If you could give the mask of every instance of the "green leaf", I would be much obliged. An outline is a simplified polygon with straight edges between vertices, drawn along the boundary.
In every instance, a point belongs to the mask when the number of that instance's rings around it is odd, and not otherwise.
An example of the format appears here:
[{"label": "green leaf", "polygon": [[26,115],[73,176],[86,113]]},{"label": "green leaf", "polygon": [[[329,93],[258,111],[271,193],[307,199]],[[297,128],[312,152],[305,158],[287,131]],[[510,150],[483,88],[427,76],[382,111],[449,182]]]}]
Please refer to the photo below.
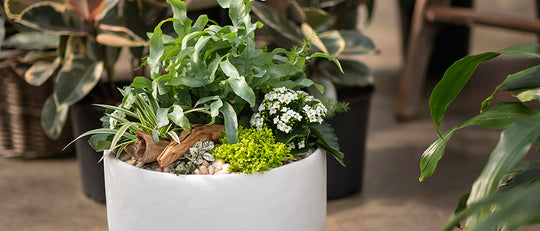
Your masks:
[{"label": "green leaf", "polygon": [[508,75],[507,77],[501,84],[497,86],[493,93],[485,100],[482,102],[482,106],[481,111],[485,110],[486,107],[490,104],[494,97],[496,92],[501,90],[504,91],[516,91],[534,89],[540,87],[540,65],[539,65]]},{"label": "green leaf", "polygon": [[303,39],[302,35],[294,24],[280,16],[279,13],[270,7],[262,3],[254,2],[252,5],[252,10],[259,20],[265,25],[263,28],[267,33],[265,33],[275,41],[282,47],[289,47],[301,44]]},{"label": "green leaf", "polygon": [[135,125],[135,123],[129,122],[122,124],[122,125],[116,132],[113,137],[110,147],[104,154],[104,156],[105,156],[111,153],[116,147],[121,138],[124,137],[125,134],[129,134],[126,132],[130,129],[129,128]]},{"label": "green leaf", "polygon": [[93,149],[97,152],[101,152],[106,150],[111,147],[111,142],[108,138],[112,139],[113,136],[111,134],[107,134],[101,133],[99,134],[95,134],[91,136],[90,137],[88,141],[88,142]]},{"label": "green leaf", "polygon": [[457,61],[447,69],[443,77],[435,87],[429,100],[429,104],[431,111],[431,116],[439,131],[440,123],[450,103],[456,98],[470,78],[472,74],[480,63],[490,60],[498,56],[500,54],[493,52],[479,54],[465,57]]},{"label": "green leaf", "polygon": [[474,214],[485,210],[489,210],[493,211],[490,217],[477,224],[472,225],[468,222],[465,230],[485,231],[498,230],[504,226],[504,230],[513,231],[527,225],[538,224],[540,215],[540,191],[540,182],[537,181],[529,186],[522,188],[518,188],[489,196],[479,201],[468,205],[467,208],[453,216],[449,220],[445,225],[442,230],[449,231],[459,224],[460,221]]},{"label": "green leaf", "polygon": [[68,60],[65,65],[61,68],[56,80],[54,92],[56,102],[60,105],[71,105],[79,101],[89,93],[97,83],[102,75],[103,71],[103,62],[97,62],[85,57],[75,57],[75,58]]},{"label": "green leaf", "polygon": [[302,23],[301,28],[301,30],[304,36],[307,40],[309,42],[313,45],[323,53],[330,55],[331,55],[323,42],[322,42],[317,33],[313,28],[306,23]]},{"label": "green leaf", "polygon": [[339,150],[338,138],[330,124],[326,123],[321,124],[311,124],[310,126],[311,134],[318,138],[317,145],[334,156],[339,163],[345,166],[343,160],[345,155],[341,152]]},{"label": "green leaf", "polygon": [[517,98],[522,102],[526,102],[534,100],[539,101],[540,101],[540,88],[538,88],[536,89],[524,91],[520,93],[515,96]]},{"label": "green leaf", "polygon": [[56,58],[52,63],[40,62],[36,63],[29,68],[25,73],[24,75],[25,81],[29,84],[33,86],[40,86],[54,74],[60,63],[60,58]]},{"label": "green leaf", "polygon": [[227,102],[223,102],[223,106],[220,108],[220,112],[221,112],[224,118],[224,123],[226,132],[226,136],[228,144],[234,144],[238,142],[238,120],[236,114],[233,107]]},{"label": "green leaf", "polygon": [[[500,137],[499,142],[490,155],[488,162],[482,172],[473,185],[468,202],[469,205],[488,197],[496,194],[499,186],[507,173],[511,171],[522,158],[527,154],[533,143],[540,139],[540,112],[533,115],[519,120],[518,120],[507,127],[502,133]],[[487,218],[490,213],[490,209],[482,209],[469,218],[467,224],[468,226],[475,227]]]},{"label": "green leaf", "polygon": [[333,81],[336,85],[340,86],[353,87],[363,87],[370,86],[374,84],[373,75],[371,71],[368,66],[358,60],[350,59],[341,59],[340,62],[342,69],[343,73],[337,68],[335,64],[326,60],[321,60],[319,65],[322,72],[324,76]]},{"label": "green leaf", "polygon": [[325,58],[335,63],[335,64],[342,73],[344,73],[342,67],[340,63],[341,62],[336,59],[338,58],[333,57],[323,53],[314,53],[310,55],[309,58]]},{"label": "green leaf", "polygon": [[172,122],[179,126],[184,130],[190,130],[191,126],[189,119],[185,116],[184,112],[181,106],[177,105],[172,105],[173,111],[168,114],[168,115]]},{"label": "green leaf", "polygon": [[320,34],[319,37],[321,41],[328,50],[328,54],[332,56],[337,56],[341,54],[344,50],[346,45],[346,43],[344,39],[338,31],[334,30],[330,30]]},{"label": "green leaf", "polygon": [[515,57],[524,58],[540,58],[540,44],[527,44],[525,45],[519,45],[504,49],[498,52],[498,53]]},{"label": "green leaf", "polygon": [[51,94],[45,101],[41,113],[41,123],[44,133],[50,138],[54,140],[58,139],[61,133],[67,118],[69,107],[66,105],[57,106],[55,102],[54,98]]},{"label": "green leaf", "polygon": [[142,77],[138,76],[140,77],[135,77],[131,85],[129,86],[136,88],[151,89],[152,85],[152,81],[146,78],[147,77]]},{"label": "green leaf", "polygon": [[446,144],[451,137],[457,130],[468,126],[475,125],[497,129],[504,128],[518,120],[522,119],[537,113],[536,111],[531,109],[520,103],[499,103],[488,110],[476,116],[449,130],[441,137],[440,137],[425,150],[421,158],[420,169],[420,176],[419,180],[422,181],[426,178],[432,175],[436,168],[438,162],[444,154]]},{"label": "green leaf", "polygon": [[[48,2],[44,2],[36,3],[25,9],[21,14],[19,22],[24,25],[40,30],[65,35],[85,35],[80,17],[74,12],[68,9],[66,5],[53,2]],[[42,16],[46,15],[46,17]]]},{"label": "green leaf", "polygon": [[164,52],[163,35],[161,28],[161,25],[166,21],[163,21],[155,27],[151,37],[150,39],[149,56],[147,60],[148,65],[150,68],[150,72],[152,79],[156,78],[161,70],[161,64],[160,59]]},{"label": "green leaf", "polygon": [[187,10],[186,5],[183,1],[177,0],[167,0],[167,1],[171,6],[173,13],[173,17],[178,20],[173,22],[173,26],[176,33],[178,34],[179,38],[183,38],[186,35],[190,33],[191,29],[191,25],[192,21],[187,17]]},{"label": "green leaf", "polygon": [[225,73],[225,75],[229,77],[227,80],[229,84],[235,93],[237,95],[249,103],[252,108],[255,104],[255,95],[253,91],[246,81],[244,77],[239,75],[238,71],[235,66],[230,63],[228,59],[220,62],[220,66],[221,70]]},{"label": "green leaf", "polygon": [[145,39],[142,38],[126,27],[110,25],[105,25],[101,24],[99,27],[101,31],[96,38],[97,42],[104,45],[116,47],[135,47],[144,46],[148,45]]},{"label": "green leaf", "polygon": [[168,125],[169,123],[168,112],[169,114],[169,108],[158,108],[156,113],[157,127],[157,128],[161,128]]},{"label": "green leaf", "polygon": [[[28,8],[32,5],[36,3],[42,2],[44,0],[5,0],[4,3],[4,8],[8,16],[13,19],[19,19],[21,14],[24,10]],[[50,2],[54,2],[63,4],[65,0],[47,0]]]},{"label": "green leaf", "polygon": [[55,34],[35,31],[30,32],[20,32],[11,36],[3,41],[2,46],[9,47],[13,47],[27,49],[45,49],[56,48],[59,41],[59,36]]},{"label": "green leaf", "polygon": [[344,55],[359,55],[368,53],[376,50],[376,46],[373,41],[362,33],[358,31],[350,30],[340,30],[339,32],[341,36],[345,41],[345,48],[342,53]]},{"label": "green leaf", "polygon": [[275,136],[276,141],[286,144],[290,143],[293,139],[298,137],[303,138],[308,137],[310,133],[310,129],[309,126],[305,125],[306,126],[300,126],[287,133],[280,131],[281,130],[276,131],[276,138]]},{"label": "green leaf", "polygon": [[304,7],[303,10],[305,15],[305,19],[308,24],[312,27],[315,28],[319,27],[324,26],[326,27],[330,25],[332,21],[332,16],[325,11],[319,8],[308,7]]}]

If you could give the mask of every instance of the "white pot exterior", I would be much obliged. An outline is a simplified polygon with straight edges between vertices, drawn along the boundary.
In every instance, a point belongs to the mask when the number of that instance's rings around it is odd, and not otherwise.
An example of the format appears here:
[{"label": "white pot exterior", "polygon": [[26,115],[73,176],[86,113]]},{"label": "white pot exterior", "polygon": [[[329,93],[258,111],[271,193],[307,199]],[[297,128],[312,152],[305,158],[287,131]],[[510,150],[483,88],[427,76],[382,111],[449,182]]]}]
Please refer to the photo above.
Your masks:
[{"label": "white pot exterior", "polygon": [[321,231],[325,229],[326,209],[326,160],[324,152],[318,149],[312,154],[303,160],[279,167],[263,173],[216,175],[177,175],[140,169],[108,155],[104,160],[105,181],[108,223],[110,231],[165,230],[203,230],[267,231]]}]

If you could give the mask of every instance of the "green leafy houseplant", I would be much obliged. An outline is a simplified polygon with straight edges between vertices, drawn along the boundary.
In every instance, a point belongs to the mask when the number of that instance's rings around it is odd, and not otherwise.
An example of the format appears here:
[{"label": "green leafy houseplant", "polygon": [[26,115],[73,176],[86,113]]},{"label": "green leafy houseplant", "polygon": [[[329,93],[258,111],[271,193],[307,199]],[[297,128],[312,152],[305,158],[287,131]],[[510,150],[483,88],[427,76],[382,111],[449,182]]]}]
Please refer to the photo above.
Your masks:
[{"label": "green leafy houseplant", "polygon": [[[115,70],[114,66],[118,59],[122,47],[129,47],[133,57],[132,62],[134,66],[138,66],[140,59],[143,55],[143,47],[147,44],[144,38],[148,27],[154,28],[155,23],[152,19],[159,20],[167,9],[163,4],[155,1],[122,1],[121,5],[118,0],[87,0],[81,1],[65,0],[41,1],[7,0],[3,4],[9,19],[17,23],[19,28],[24,29],[17,36],[9,41],[9,45],[29,49],[33,51],[22,60],[27,68],[21,71],[29,84],[39,86],[50,78],[54,78],[54,93],[47,98],[42,110],[42,127],[46,134],[53,139],[58,138],[67,119],[69,107],[86,97],[103,78],[109,83],[110,87],[103,86],[102,95],[94,95],[98,102],[106,102],[112,98],[118,98],[114,84],[113,77]],[[42,41],[52,41],[53,46],[44,46]]]},{"label": "green leafy houseplant", "polygon": [[[359,7],[365,6],[367,10],[366,19],[368,23],[371,19],[375,2],[371,0],[366,1],[348,0],[334,0],[328,1],[312,0],[308,1],[282,0],[280,1],[268,1],[263,3],[257,2],[253,4],[253,11],[257,18],[266,25],[263,29],[264,34],[270,42],[271,46],[287,47],[298,46],[305,40],[309,41],[315,49],[312,50],[321,52],[339,59],[343,69],[343,73],[326,59],[315,60],[308,65],[307,70],[309,77],[317,83],[324,85],[326,90],[325,97],[337,99],[337,89],[344,87],[367,87],[373,85],[373,77],[369,68],[362,62],[357,59],[358,56],[376,51],[376,47],[372,40],[357,29]],[[310,92],[317,95],[316,91]]]},{"label": "green leafy houseplant", "polygon": [[[227,144],[234,144],[238,142],[238,126],[249,127],[251,118],[267,94],[276,88],[293,89],[302,89],[315,85],[304,73],[305,64],[311,59],[317,57],[324,57],[334,61],[339,66],[339,62],[333,57],[320,53],[308,54],[305,46],[289,50],[278,48],[271,51],[255,47],[255,30],[261,27],[262,23],[252,23],[249,12],[252,1],[234,0],[221,0],[217,2],[224,8],[228,8],[232,24],[228,26],[214,25],[206,15],[199,16],[195,22],[187,17],[187,9],[184,2],[177,0],[167,0],[173,11],[173,17],[160,22],[151,34],[149,55],[145,61],[150,70],[151,79],[143,77],[136,77],[131,85],[121,90],[124,97],[120,106],[101,105],[111,110],[106,114],[110,120],[105,121],[105,128],[91,131],[81,136],[92,135],[90,142],[97,151],[106,151],[105,155],[115,150],[119,153],[130,145],[140,140],[140,131],[144,132],[152,137],[151,142],[159,145],[162,140],[170,140],[183,144],[183,132],[194,132],[199,125],[216,125],[223,126]],[[286,143],[298,137],[306,138],[306,145],[317,145],[331,154],[341,161],[344,155],[339,150],[336,136],[331,127],[322,121],[318,121],[310,127],[300,127],[284,134],[273,132],[277,139],[286,135]],[[166,23],[172,24],[176,35],[172,36],[163,33],[162,28]]]},{"label": "green leafy houseplant", "polygon": [[[482,102],[481,113],[444,133],[439,130],[440,124],[448,106],[457,96],[466,84],[479,64],[490,60],[500,55],[506,55],[521,58],[540,58],[540,44],[531,44],[512,47],[495,52],[489,52],[468,56],[456,62],[445,72],[444,76],[434,89],[429,102],[431,110],[431,116],[436,125],[439,137],[422,155],[420,167],[421,172],[420,181],[430,176],[434,171],[438,162],[443,155],[446,143],[457,130],[468,126],[475,125],[493,129],[503,129],[498,144],[493,150],[487,163],[479,177],[475,181],[469,194],[463,198],[459,209],[446,225],[443,230],[450,230],[455,226],[459,226],[459,221],[466,220],[464,230],[515,230],[523,226],[540,223],[540,162],[521,162],[534,144],[538,145],[540,138],[540,112],[531,105],[537,104],[540,99],[540,66],[536,66],[511,74],[498,86],[491,95]],[[491,106],[492,101],[497,91],[509,91],[521,102],[501,102]]]}]

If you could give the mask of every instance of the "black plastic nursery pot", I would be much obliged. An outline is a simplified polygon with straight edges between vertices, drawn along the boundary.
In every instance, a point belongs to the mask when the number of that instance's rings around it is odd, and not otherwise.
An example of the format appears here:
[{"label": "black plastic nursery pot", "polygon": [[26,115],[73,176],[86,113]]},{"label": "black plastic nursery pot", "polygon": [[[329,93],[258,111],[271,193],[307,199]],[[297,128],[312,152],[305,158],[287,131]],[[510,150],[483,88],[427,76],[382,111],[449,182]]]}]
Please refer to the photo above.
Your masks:
[{"label": "black plastic nursery pot", "polygon": [[[81,176],[83,193],[89,198],[100,203],[105,203],[105,189],[103,164],[100,160],[102,156],[102,153],[98,153],[92,149],[88,142],[89,137],[83,137],[75,142],[76,155],[80,166],[80,172]],[[85,132],[102,126],[100,119],[104,114],[104,109],[95,106],[83,104],[78,104],[71,107],[70,110],[74,135],[76,137]]]},{"label": "black plastic nursery pot", "polygon": [[365,147],[368,124],[368,119],[371,96],[373,92],[373,87],[355,87],[353,88],[344,88],[339,90],[338,95],[339,100],[345,102],[349,103],[350,110],[344,113],[337,114],[329,121],[335,130],[338,137],[341,151],[346,155],[344,160],[346,168],[336,161],[331,155],[327,155],[327,199],[339,199],[360,192],[362,189],[364,165]]}]

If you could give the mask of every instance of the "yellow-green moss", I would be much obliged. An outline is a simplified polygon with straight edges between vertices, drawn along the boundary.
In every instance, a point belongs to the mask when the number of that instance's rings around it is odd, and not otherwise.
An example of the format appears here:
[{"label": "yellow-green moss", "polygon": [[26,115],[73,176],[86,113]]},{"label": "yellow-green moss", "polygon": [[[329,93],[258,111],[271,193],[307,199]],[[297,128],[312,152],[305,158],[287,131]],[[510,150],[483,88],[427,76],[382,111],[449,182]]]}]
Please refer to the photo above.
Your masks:
[{"label": "yellow-green moss", "polygon": [[253,128],[247,128],[239,127],[238,134],[238,142],[235,144],[228,144],[225,136],[221,141],[222,145],[216,148],[214,154],[215,158],[220,159],[230,164],[229,170],[233,172],[240,172],[247,173],[262,172],[282,165],[285,160],[295,158],[290,153],[290,149],[283,143],[276,142],[271,130],[267,128],[263,128],[260,130]]}]

